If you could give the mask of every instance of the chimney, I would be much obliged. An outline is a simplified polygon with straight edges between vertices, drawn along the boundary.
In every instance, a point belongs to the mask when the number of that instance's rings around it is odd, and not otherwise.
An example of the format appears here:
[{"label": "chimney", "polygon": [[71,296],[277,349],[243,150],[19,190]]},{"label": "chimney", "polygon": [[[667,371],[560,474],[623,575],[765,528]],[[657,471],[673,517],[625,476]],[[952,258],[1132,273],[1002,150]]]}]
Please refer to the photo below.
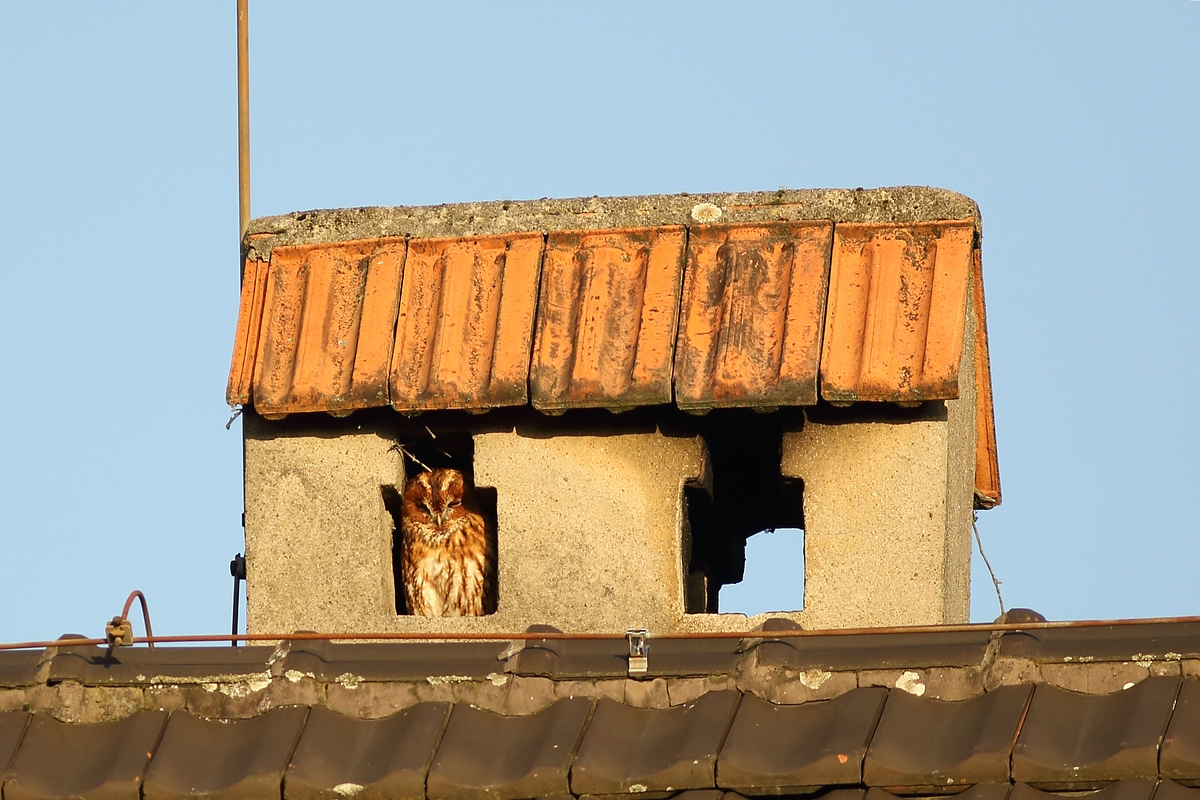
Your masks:
[{"label": "chimney", "polygon": [[[979,250],[980,218],[972,200],[940,189],[904,188],[481,203],[433,207],[318,211],[254,220],[245,239],[242,301],[227,400],[244,414],[248,626],[251,632],[510,632],[545,623],[566,631],[747,631],[763,620],[720,612],[720,587],[742,580],[746,539],[762,530],[789,527],[804,529],[803,608],[773,611],[810,629],[968,621],[971,512],[999,503]],[[427,617],[407,613],[399,561],[405,483],[419,471],[457,468],[472,487],[496,553],[497,609],[483,616]]]}]

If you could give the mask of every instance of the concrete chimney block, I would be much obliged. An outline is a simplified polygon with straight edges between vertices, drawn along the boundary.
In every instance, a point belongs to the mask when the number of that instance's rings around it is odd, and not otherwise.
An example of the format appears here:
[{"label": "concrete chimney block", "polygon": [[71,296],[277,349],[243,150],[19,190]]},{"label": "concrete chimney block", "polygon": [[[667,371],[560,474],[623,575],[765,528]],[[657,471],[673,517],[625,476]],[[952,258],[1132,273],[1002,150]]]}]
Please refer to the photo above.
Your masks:
[{"label": "concrete chimney block", "polygon": [[336,436],[282,435],[263,419],[247,414],[245,420],[247,623],[249,632],[377,630],[396,614],[392,575],[392,520],[383,503],[380,486],[404,487],[403,463],[394,441],[371,431],[345,431]]},{"label": "concrete chimney block", "polygon": [[552,624],[564,630],[610,631],[641,627],[675,629],[684,610],[682,536],[684,483],[700,476],[704,446],[699,438],[669,438],[658,433],[530,438],[513,432],[475,435],[475,475],[477,485],[497,487],[499,617]]}]

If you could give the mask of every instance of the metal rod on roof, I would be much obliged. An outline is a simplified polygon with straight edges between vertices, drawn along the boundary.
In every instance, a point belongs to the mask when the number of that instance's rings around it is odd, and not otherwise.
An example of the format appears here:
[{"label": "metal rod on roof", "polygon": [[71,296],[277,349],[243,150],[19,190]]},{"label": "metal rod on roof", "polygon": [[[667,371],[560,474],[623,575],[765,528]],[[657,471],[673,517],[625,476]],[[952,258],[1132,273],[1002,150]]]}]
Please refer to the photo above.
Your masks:
[{"label": "metal rod on roof", "polygon": [[[649,638],[658,640],[673,639],[778,639],[806,637],[893,634],[1004,632],[1134,626],[1138,625],[1200,623],[1200,616],[1005,623],[982,623],[809,630],[796,629],[780,630],[721,631],[650,634]],[[310,641],[519,641],[560,640],[626,640],[627,633],[586,633],[530,632],[512,633],[352,632],[342,633],[296,632],[289,633],[238,634],[235,638],[228,634],[178,635],[133,638],[133,643],[188,643],[227,642],[232,638],[246,642]],[[45,641],[0,644],[0,651],[7,650],[81,646],[106,643],[104,639],[71,638]]]},{"label": "metal rod on roof", "polygon": [[237,0],[237,70],[238,92],[238,155],[239,177],[239,248],[246,235],[250,218],[250,147],[248,57],[248,0]]}]

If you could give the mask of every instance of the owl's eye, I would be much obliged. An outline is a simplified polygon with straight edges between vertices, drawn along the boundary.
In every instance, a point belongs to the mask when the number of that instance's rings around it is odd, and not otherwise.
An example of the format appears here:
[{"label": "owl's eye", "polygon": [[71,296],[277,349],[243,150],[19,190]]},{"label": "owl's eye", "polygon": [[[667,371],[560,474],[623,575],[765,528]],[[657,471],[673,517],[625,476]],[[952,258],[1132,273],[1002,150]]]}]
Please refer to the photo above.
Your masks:
[{"label": "owl's eye", "polygon": [[451,500],[448,504],[449,507],[457,507],[461,506],[461,501],[459,500]]}]

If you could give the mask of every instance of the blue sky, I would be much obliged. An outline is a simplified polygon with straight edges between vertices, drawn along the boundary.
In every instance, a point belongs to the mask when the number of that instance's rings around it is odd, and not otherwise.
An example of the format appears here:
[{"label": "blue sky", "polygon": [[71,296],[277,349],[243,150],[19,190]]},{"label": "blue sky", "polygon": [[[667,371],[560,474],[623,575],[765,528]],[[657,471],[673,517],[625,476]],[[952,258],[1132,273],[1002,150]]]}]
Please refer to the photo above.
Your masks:
[{"label": "blue sky", "polygon": [[[1200,2],[1112,3],[595,3],[290,3],[250,0],[254,215],[323,207],[418,204],[509,198],[920,184],[956,189],[978,200],[985,220],[984,257],[1004,505],[980,516],[980,530],[1010,605],[1030,606],[1055,619],[1200,614],[1194,499],[1200,466],[1197,306],[1200,302]],[[238,300],[234,3],[13,3],[0,10],[0,371],[0,538],[5,556],[0,640],[47,638],[69,631],[96,635],[133,587],[146,590],[159,633],[222,632],[229,625],[229,559],[242,548],[240,430],[222,401]],[[973,619],[995,617],[995,598],[976,558]]]}]

